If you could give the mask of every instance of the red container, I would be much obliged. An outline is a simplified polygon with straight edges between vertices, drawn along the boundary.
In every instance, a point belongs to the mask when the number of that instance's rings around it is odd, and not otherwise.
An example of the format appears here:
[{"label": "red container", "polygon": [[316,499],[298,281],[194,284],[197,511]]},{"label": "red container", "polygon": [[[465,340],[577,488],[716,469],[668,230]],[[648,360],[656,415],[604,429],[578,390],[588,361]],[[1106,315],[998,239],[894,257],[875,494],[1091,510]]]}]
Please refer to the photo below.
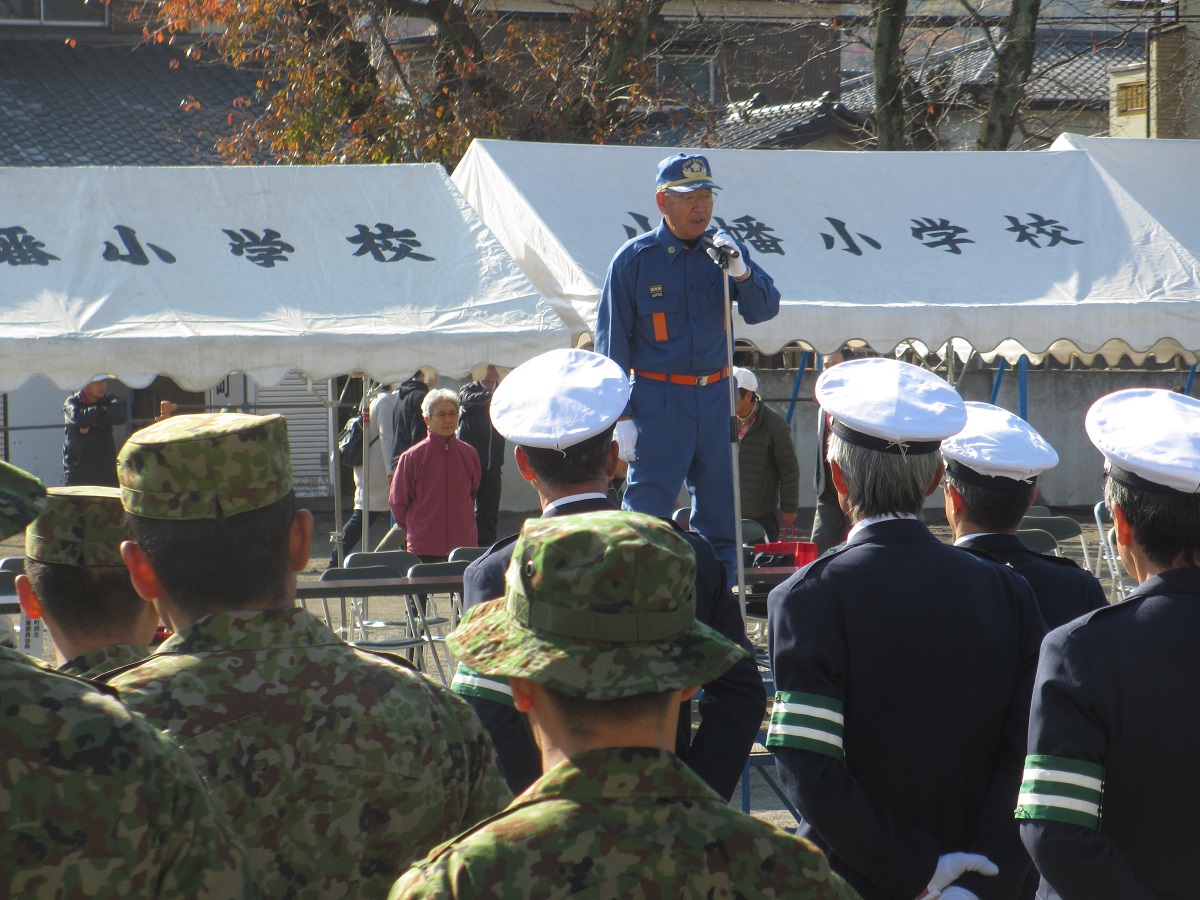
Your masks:
[{"label": "red container", "polygon": [[777,541],[753,545],[755,554],[765,553],[770,554],[788,554],[793,556],[795,567],[801,567],[817,559],[817,547],[815,543],[809,542]]}]

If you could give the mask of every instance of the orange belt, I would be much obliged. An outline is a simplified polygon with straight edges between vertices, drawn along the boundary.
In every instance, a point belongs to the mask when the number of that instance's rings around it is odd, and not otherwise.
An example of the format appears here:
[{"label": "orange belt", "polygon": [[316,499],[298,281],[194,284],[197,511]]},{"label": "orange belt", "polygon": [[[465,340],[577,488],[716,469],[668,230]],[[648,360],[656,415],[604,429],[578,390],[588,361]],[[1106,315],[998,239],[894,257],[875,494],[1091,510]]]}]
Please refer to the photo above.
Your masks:
[{"label": "orange belt", "polygon": [[637,370],[633,371],[639,377],[675,384],[691,386],[704,386],[718,382],[728,376],[728,367],[724,367],[720,370],[707,375],[696,376],[692,375],[668,374]]}]

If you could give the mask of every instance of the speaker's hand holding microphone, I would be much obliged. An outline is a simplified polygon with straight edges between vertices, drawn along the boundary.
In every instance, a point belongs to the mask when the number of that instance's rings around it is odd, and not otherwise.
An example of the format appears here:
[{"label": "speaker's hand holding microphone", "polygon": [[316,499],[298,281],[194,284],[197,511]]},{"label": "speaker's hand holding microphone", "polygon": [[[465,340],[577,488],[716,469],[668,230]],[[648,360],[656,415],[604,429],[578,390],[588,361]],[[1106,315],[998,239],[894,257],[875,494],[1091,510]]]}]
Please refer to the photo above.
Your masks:
[{"label": "speaker's hand holding microphone", "polygon": [[723,231],[718,231],[712,235],[705,235],[704,240],[706,251],[714,262],[726,269],[728,275],[738,281],[742,280],[748,273],[748,268],[738,245],[729,234]]}]

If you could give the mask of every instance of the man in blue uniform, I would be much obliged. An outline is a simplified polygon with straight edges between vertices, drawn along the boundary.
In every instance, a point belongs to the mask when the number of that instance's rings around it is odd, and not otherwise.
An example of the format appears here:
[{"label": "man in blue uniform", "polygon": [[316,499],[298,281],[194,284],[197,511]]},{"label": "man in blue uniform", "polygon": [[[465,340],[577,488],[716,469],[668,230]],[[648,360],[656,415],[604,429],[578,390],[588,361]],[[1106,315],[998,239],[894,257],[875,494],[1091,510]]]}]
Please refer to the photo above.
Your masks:
[{"label": "man in blue uniform", "polygon": [[1200,653],[1200,413],[1200,401],[1164,390],[1136,389],[1112,393],[1093,404],[1086,417],[1087,435],[1106,458],[1105,500],[1113,516],[1120,559],[1140,585],[1121,603],[1104,608],[1054,630],[1045,640],[1035,682],[1025,774],[1016,812],[1024,842],[1042,876],[1038,897],[1047,900],[1140,900],[1195,897],[1200,883],[1200,821],[1195,812],[1200,792],[1200,718]]},{"label": "man in blue uniform", "polygon": [[[617,462],[612,428],[628,403],[629,382],[623,371],[608,358],[582,350],[555,350],[519,366],[496,388],[491,407],[492,422],[500,433],[517,445],[514,456],[521,474],[537,489],[545,518],[615,509],[605,492]],[[699,700],[700,725],[692,736],[690,701],[681,712],[675,743],[676,755],[727,800],[735,788],[762,720],[766,702],[764,687],[752,657],[746,657],[705,685]],[[541,775],[541,761],[522,716],[515,710],[505,679],[490,678],[459,668],[453,688],[468,699],[491,734],[501,769],[511,790],[518,794]],[[739,645],[748,645],[738,605],[727,586],[725,572],[707,539],[693,532],[681,532],[696,554],[696,618]],[[516,538],[501,541],[468,567],[464,579],[464,605],[468,608],[503,595],[505,574]]]},{"label": "man in blue uniform", "polygon": [[943,442],[941,452],[946,462],[945,513],[954,532],[956,546],[983,551],[1011,566],[1030,583],[1047,626],[1051,629],[1108,604],[1099,580],[1068,558],[1036,553],[1027,548],[1015,532],[1037,495],[1037,476],[1058,464],[1058,454],[1031,425],[1008,411],[986,403],[967,402],[967,425],[956,435]]},{"label": "man in blue uniform", "polygon": [[1019,786],[1032,681],[1044,625],[1028,584],[1004,565],[940,543],[917,516],[941,478],[939,443],[962,428],[966,415],[960,396],[934,373],[889,358],[851,360],[825,372],[817,384],[817,400],[832,416],[829,457],[832,480],[853,524],[845,545],[804,568],[769,594],[768,607],[771,660],[777,689],[768,738],[786,788],[802,816],[799,832],[827,850],[832,866],[867,900],[905,900],[939,894],[945,900],[997,899],[1014,897],[1029,866],[1007,809]]},{"label": "man in blue uniform", "polygon": [[658,167],[656,204],[664,219],[656,229],[626,242],[610,264],[599,306],[595,348],[633,376],[631,402],[616,430],[622,458],[630,462],[624,508],[664,517],[672,514],[681,484],[685,484],[692,501],[691,526],[709,539],[734,578],[736,571],[732,454],[728,437],[732,415],[728,385],[723,270],[708,257],[727,259],[731,299],[748,325],[768,321],[778,313],[780,296],[771,279],[728,234],[709,227],[715,188],[708,162],[703,156],[681,153],[663,160]]}]

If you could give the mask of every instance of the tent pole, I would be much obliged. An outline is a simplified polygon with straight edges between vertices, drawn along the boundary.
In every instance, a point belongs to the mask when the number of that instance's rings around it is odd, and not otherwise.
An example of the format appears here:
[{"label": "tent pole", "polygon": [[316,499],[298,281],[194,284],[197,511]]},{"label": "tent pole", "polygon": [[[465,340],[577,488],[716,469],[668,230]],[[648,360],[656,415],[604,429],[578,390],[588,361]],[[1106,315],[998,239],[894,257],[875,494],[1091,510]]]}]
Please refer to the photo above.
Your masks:
[{"label": "tent pole", "polygon": [[362,422],[363,444],[363,456],[362,475],[363,495],[362,525],[360,543],[361,547],[365,549],[369,546],[371,514],[370,501],[370,448],[371,444],[369,432],[371,426],[369,413],[370,393],[374,389],[372,379],[365,373],[362,377],[361,397],[359,413]]},{"label": "tent pole", "polygon": [[786,416],[786,420],[789,425],[791,424],[796,403],[803,376],[807,368],[809,355],[809,351],[805,350],[801,354],[796,377],[794,381],[792,392]]},{"label": "tent pole", "polygon": [[332,490],[334,521],[334,531],[330,538],[337,550],[339,565],[343,562],[341,552],[342,521],[340,495],[340,466],[338,461],[336,444],[338,435],[337,416],[338,400],[334,400],[336,389],[335,379],[329,378],[327,384],[327,435],[329,478]]},{"label": "tent pole", "polygon": [[1027,387],[1028,365],[1029,361],[1027,355],[1022,354],[1018,361],[1018,383],[1019,389],[1018,414],[1021,419],[1027,421]]},{"label": "tent pole", "polygon": [[1003,378],[1003,375],[1007,366],[1007,360],[1001,356],[994,380],[991,394],[989,400],[990,404],[995,405]]},{"label": "tent pole", "polygon": [[1197,367],[1194,363],[1190,368],[1184,388],[1183,394],[1187,396],[1191,395],[1193,384],[1195,377]]}]

